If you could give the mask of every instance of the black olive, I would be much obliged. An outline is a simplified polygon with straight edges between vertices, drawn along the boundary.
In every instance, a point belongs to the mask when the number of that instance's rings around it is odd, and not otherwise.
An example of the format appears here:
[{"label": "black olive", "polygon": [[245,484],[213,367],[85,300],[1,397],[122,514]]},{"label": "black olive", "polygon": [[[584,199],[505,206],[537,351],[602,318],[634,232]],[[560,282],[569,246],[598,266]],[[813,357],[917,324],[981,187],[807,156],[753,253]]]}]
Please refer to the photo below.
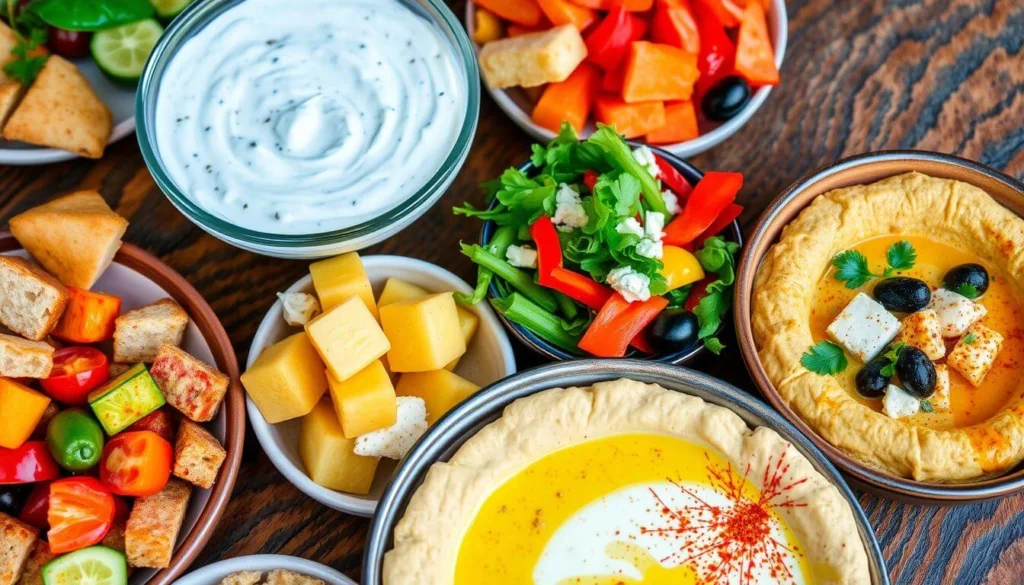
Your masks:
[{"label": "black olive", "polygon": [[925,308],[931,302],[931,288],[923,281],[915,278],[905,277],[891,277],[883,280],[876,285],[873,292],[875,298],[886,310],[900,312],[915,312]]},{"label": "black olive", "polygon": [[0,512],[8,515],[14,517],[19,515],[30,490],[31,486],[27,484],[12,484],[10,485],[0,485]]},{"label": "black olive", "polygon": [[891,379],[891,376],[886,376],[881,373],[882,369],[889,365],[890,361],[881,355],[867,362],[857,374],[855,378],[857,390],[863,397],[874,399],[883,397]]},{"label": "black olive", "polygon": [[943,288],[962,294],[965,289],[960,288],[966,286],[968,291],[972,289],[977,293],[975,297],[985,293],[989,286],[989,275],[987,271],[983,266],[973,263],[968,263],[957,266],[948,271],[943,278]]},{"label": "black olive", "polygon": [[654,349],[660,353],[669,353],[683,350],[697,343],[700,326],[696,316],[688,311],[679,309],[664,311],[656,317],[650,327],[649,338]]},{"label": "black olive", "polygon": [[927,398],[934,393],[937,376],[935,366],[923,351],[913,346],[905,346],[900,350],[896,365],[896,371],[904,388],[910,393],[920,398]]},{"label": "black olive", "polygon": [[726,121],[734,117],[748,104],[751,97],[751,89],[748,83],[744,78],[737,76],[730,76],[724,78],[708,90],[701,102],[701,108],[704,115],[708,120],[717,121]]}]

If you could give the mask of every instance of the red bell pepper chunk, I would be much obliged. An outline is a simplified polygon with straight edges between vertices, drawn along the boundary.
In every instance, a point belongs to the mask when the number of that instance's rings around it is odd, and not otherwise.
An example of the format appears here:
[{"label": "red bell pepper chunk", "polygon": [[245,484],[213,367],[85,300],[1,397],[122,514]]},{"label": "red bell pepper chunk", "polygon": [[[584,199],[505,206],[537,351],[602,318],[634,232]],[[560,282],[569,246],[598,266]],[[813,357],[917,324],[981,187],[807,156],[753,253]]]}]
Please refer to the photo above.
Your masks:
[{"label": "red bell pepper chunk", "polygon": [[595,310],[600,310],[615,292],[609,287],[599,283],[584,275],[559,267],[551,271],[551,283],[549,287],[562,293],[576,301]]},{"label": "red bell pepper chunk", "polygon": [[743,176],[739,173],[712,172],[707,173],[696,186],[682,211],[666,226],[663,242],[669,245],[682,246],[694,241],[697,237],[706,232],[718,217],[735,199],[743,183]]},{"label": "red bell pepper chunk", "polygon": [[700,51],[697,64],[700,75],[696,83],[696,89],[698,96],[702,95],[722,78],[733,72],[736,51],[735,46],[728,36],[722,23],[716,14],[704,2],[695,2],[692,6],[697,25],[700,38]]},{"label": "red bell pepper chunk", "polygon": [[740,18],[743,12],[743,7],[746,3],[738,3],[733,0],[695,0],[712,11],[725,28],[734,28],[740,24]]},{"label": "red bell pepper chunk", "polygon": [[561,244],[556,230],[550,218],[542,215],[530,227],[530,232],[535,244],[538,254],[538,281],[541,285],[551,287],[552,283],[551,271],[562,267],[562,259]]},{"label": "red bell pepper chunk", "polygon": [[27,441],[19,447],[12,449],[0,447],[0,484],[13,484],[28,483],[51,480],[60,477],[61,470],[51,454],[45,441]]},{"label": "red bell pepper chunk", "polygon": [[627,56],[631,42],[639,38],[637,28],[642,25],[646,31],[646,24],[640,19],[630,15],[622,4],[617,4],[600,23],[591,30],[585,37],[585,41],[588,51],[588,60],[606,71],[610,71],[616,68]]},{"label": "red bell pepper chunk", "polygon": [[706,231],[699,236],[695,241],[702,246],[707,239],[720,233],[724,230],[742,214],[743,207],[734,203],[730,203],[720,214]]},{"label": "red bell pepper chunk", "polygon": [[601,309],[579,343],[580,348],[598,357],[623,357],[629,345],[648,325],[660,313],[668,306],[668,298],[655,296],[643,302],[628,303],[620,294],[614,294]]},{"label": "red bell pepper chunk", "polygon": [[583,182],[589,191],[593,192],[599,177],[598,172],[591,170],[585,170],[583,177]]},{"label": "red bell pepper chunk", "polygon": [[676,194],[678,204],[682,205],[686,202],[693,190],[693,187],[674,166],[658,154],[654,155],[658,168],[661,180],[667,186]]},{"label": "red bell pepper chunk", "polygon": [[693,312],[694,308],[699,304],[700,300],[707,296],[707,286],[719,278],[713,274],[709,274],[704,278],[693,285],[689,294],[684,304],[685,311]]}]

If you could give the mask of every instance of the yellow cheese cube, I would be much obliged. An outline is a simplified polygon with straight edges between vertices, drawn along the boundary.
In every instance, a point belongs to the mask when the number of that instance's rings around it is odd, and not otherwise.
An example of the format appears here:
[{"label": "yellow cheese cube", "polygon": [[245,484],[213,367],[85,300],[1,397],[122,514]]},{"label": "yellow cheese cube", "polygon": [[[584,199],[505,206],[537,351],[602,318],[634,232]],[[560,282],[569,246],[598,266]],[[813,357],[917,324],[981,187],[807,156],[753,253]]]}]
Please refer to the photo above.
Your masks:
[{"label": "yellow cheese cube", "polygon": [[[462,307],[457,307],[459,322],[466,346],[468,347],[479,325],[479,319],[476,314]],[[453,371],[458,364],[462,356],[460,356],[448,364],[445,369]]]},{"label": "yellow cheese cube", "polygon": [[382,307],[396,302],[424,297],[430,294],[428,291],[418,286],[397,278],[392,277],[387,280],[379,298],[377,302],[378,307]]},{"label": "yellow cheese cube", "polygon": [[381,323],[385,333],[391,342],[391,348],[387,355],[392,372],[416,372],[442,369],[450,362],[465,353],[466,346],[460,327],[457,308],[451,292],[393,303],[381,309]]},{"label": "yellow cheese cube", "polygon": [[433,371],[402,374],[396,389],[397,396],[413,396],[422,398],[426,404],[428,420],[428,424],[433,424],[449,410],[479,390],[479,386],[447,370],[437,370]]},{"label": "yellow cheese cube", "polygon": [[306,415],[310,412],[324,394],[328,386],[323,363],[306,334],[301,332],[289,337],[264,350],[257,360],[241,377],[242,384],[266,420],[272,424]]},{"label": "yellow cheese cube", "polygon": [[358,254],[354,252],[310,264],[310,272],[317,295],[323,311],[326,312],[351,297],[355,296],[360,298],[374,318],[378,320],[378,311],[371,285]]},{"label": "yellow cheese cube", "polygon": [[569,23],[543,31],[524,34],[519,36],[492,41],[483,46],[478,55],[481,76],[490,88],[505,88],[514,86],[533,87],[547,83],[564,81],[586,57],[589,52],[577,28]]},{"label": "yellow cheese cube", "polygon": [[328,375],[329,389],[333,404],[345,436],[351,438],[394,425],[397,419],[397,408],[395,391],[389,375],[381,361],[377,360],[345,381],[341,382]]},{"label": "yellow cheese cube", "polygon": [[11,449],[19,447],[28,439],[38,424],[51,401],[49,397],[43,394],[11,380],[0,378],[0,412],[4,423],[0,427],[0,447]]},{"label": "yellow cheese cube", "polygon": [[392,347],[380,326],[360,299],[355,296],[348,299],[305,324],[306,332],[326,365],[329,372],[337,381],[344,381],[384,355]]},{"label": "yellow cheese cube", "polygon": [[299,440],[299,453],[308,475],[313,482],[329,489],[363,495],[368,494],[372,485],[378,462],[378,458],[357,456],[354,452],[355,439],[345,437],[338,419],[329,401],[324,400],[318,403],[313,410],[302,419]]}]

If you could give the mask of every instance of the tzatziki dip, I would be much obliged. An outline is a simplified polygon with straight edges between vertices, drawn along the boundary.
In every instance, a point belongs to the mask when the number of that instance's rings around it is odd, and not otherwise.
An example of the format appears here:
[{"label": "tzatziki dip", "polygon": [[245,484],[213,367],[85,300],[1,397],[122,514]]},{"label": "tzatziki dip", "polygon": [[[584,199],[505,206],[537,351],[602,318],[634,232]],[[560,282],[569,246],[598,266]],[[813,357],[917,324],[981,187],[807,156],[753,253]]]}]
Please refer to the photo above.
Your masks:
[{"label": "tzatziki dip", "polygon": [[451,45],[433,23],[399,0],[243,0],[218,15],[179,47],[162,76],[155,112],[156,145],[169,178],[186,197],[210,214],[239,227],[270,234],[314,234],[346,228],[375,218],[410,198],[436,174],[455,145],[468,109],[464,76]]}]

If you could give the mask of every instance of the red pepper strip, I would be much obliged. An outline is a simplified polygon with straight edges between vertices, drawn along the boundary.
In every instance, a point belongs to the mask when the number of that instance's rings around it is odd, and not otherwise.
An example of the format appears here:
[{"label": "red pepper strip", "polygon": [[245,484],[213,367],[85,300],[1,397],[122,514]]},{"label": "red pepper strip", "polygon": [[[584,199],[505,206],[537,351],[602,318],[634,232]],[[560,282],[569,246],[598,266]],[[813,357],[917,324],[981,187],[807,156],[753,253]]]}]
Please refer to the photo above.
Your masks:
[{"label": "red pepper strip", "polygon": [[646,328],[639,333],[631,340],[630,345],[644,353],[652,356],[655,352],[647,336],[648,329]]},{"label": "red pepper strip", "polygon": [[692,8],[697,24],[700,41],[700,51],[697,64],[700,75],[696,83],[697,99],[722,78],[728,75],[733,71],[736,51],[734,43],[729,38],[721,21],[713,10],[703,2],[698,1],[692,4]]},{"label": "red pepper strip", "polygon": [[739,173],[712,172],[707,173],[696,186],[682,211],[666,226],[663,242],[669,245],[682,246],[693,241],[707,230],[724,210],[733,202],[743,183],[743,176]]},{"label": "red pepper strip", "polygon": [[586,35],[585,41],[588,51],[587,60],[607,71],[614,70],[626,57],[631,43],[634,39],[634,30],[635,22],[633,18],[620,3],[610,10],[607,16]]},{"label": "red pepper strip", "polygon": [[57,479],[60,475],[60,468],[50,453],[46,441],[28,441],[19,447],[14,449],[0,448],[0,484],[12,484],[29,483]]},{"label": "red pepper strip", "polygon": [[717,275],[709,274],[703,279],[694,284],[684,304],[685,311],[693,312],[694,308],[699,304],[700,300],[707,296],[707,286],[718,279]]},{"label": "red pepper strip", "polygon": [[558,291],[592,309],[600,311],[614,292],[610,287],[599,283],[588,277],[563,268],[559,267],[552,270],[551,275],[551,284],[546,286]]},{"label": "red pepper strip", "polygon": [[678,204],[681,206],[687,201],[694,188],[672,164],[659,155],[654,155],[659,171],[660,177],[665,185],[669,187],[676,195]]},{"label": "red pepper strip", "polygon": [[580,348],[598,357],[623,357],[629,345],[668,304],[668,298],[655,296],[646,301],[630,303],[615,293],[601,309],[579,343]]},{"label": "red pepper strip", "polygon": [[728,226],[740,216],[744,208],[736,203],[730,203],[720,214],[706,231],[694,240],[702,246],[707,239],[720,233],[725,230]]},{"label": "red pepper strip", "polygon": [[586,170],[583,176],[583,182],[587,189],[592,193],[599,177],[598,172],[591,170]]},{"label": "red pepper strip", "polygon": [[535,243],[538,254],[538,281],[542,286],[553,287],[551,273],[554,269],[562,267],[562,259],[561,244],[556,230],[550,218],[542,215],[530,227],[530,234]]}]

